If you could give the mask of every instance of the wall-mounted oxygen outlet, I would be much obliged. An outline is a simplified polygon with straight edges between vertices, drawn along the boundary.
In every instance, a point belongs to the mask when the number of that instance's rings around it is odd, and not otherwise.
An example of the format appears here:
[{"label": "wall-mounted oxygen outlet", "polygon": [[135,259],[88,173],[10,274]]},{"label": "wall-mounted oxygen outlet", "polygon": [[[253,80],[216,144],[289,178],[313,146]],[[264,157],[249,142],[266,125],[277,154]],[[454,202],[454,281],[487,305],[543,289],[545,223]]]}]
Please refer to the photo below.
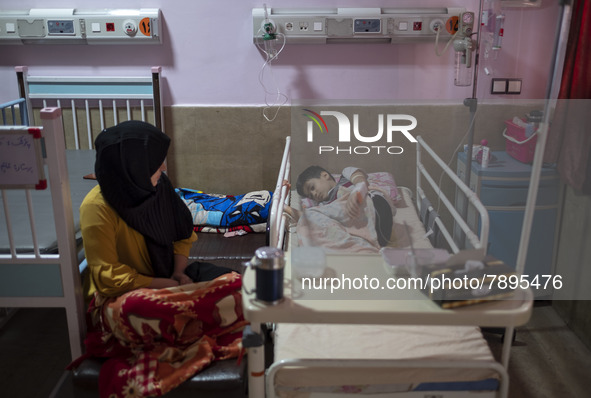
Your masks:
[{"label": "wall-mounted oxygen outlet", "polygon": [[137,33],[138,29],[135,21],[129,19],[124,21],[123,26],[123,32],[129,36],[133,36]]},{"label": "wall-mounted oxygen outlet", "polygon": [[436,18],[431,20],[429,27],[431,32],[436,34],[439,30],[440,33],[444,31],[445,29],[445,24],[443,20],[441,19]]}]

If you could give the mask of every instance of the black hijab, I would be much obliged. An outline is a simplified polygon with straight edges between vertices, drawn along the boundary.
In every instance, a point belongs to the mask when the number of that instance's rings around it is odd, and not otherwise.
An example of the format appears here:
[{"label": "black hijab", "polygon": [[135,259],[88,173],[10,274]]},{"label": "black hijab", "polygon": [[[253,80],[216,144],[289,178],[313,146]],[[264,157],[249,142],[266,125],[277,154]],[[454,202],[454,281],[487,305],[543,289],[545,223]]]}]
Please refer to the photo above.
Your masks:
[{"label": "black hijab", "polygon": [[96,155],[95,172],[103,197],[117,212],[126,223],[144,236],[154,271],[156,277],[170,278],[174,269],[174,251],[173,242],[190,237],[193,229],[192,218],[189,210],[176,193],[168,177],[162,174],[156,187],[151,184],[151,177],[160,167],[164,161],[170,144],[170,138],[151,124],[139,121],[127,121],[102,131],[95,140]]}]

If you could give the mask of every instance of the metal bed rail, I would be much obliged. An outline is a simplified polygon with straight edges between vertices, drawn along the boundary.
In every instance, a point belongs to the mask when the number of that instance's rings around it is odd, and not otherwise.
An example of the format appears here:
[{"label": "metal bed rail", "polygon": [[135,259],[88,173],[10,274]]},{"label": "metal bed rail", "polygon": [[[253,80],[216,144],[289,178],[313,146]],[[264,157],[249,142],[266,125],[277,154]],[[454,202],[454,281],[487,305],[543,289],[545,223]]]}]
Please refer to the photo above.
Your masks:
[{"label": "metal bed rail", "polygon": [[[509,377],[506,369],[499,362],[488,362],[473,360],[453,361],[453,362],[431,359],[418,360],[398,359],[299,359],[286,359],[273,363],[267,372],[266,383],[267,398],[274,398],[277,396],[275,392],[275,379],[278,372],[285,368],[291,367],[324,368],[342,369],[347,367],[354,368],[414,368],[418,369],[423,368],[432,368],[443,369],[453,367],[458,369],[465,368],[491,369],[499,375],[499,387],[495,392],[496,398],[506,398],[508,395],[508,389]],[[394,394],[403,398],[406,394],[399,391]],[[428,391],[421,391],[425,397],[431,396]],[[416,398],[412,391],[407,392]],[[372,396],[370,395],[360,394],[360,396]],[[432,396],[443,396],[439,394]]]},{"label": "metal bed rail", "polygon": [[286,225],[287,220],[283,210],[285,205],[289,205],[289,187],[284,183],[289,181],[290,171],[290,137],[287,137],[279,173],[274,192],[269,217],[269,246],[276,247],[282,249],[284,244]]},{"label": "metal bed rail", "polygon": [[[422,176],[426,180],[450,213],[473,247],[486,253],[488,241],[489,229],[490,225],[488,212],[477,196],[456,174],[429,146],[419,135],[417,138],[417,155],[416,159],[417,165],[416,185],[417,195],[416,199],[417,209],[420,209],[421,203],[421,199],[426,196],[422,187]],[[471,205],[474,206],[480,217],[480,226],[479,235],[474,232],[456,209],[455,206],[442,191],[440,186],[429,173],[422,162],[422,154],[423,152],[428,154],[455,184],[460,191],[464,194]],[[460,249],[454,240],[452,235],[438,216],[437,224],[442,234],[454,253],[458,253]]]}]

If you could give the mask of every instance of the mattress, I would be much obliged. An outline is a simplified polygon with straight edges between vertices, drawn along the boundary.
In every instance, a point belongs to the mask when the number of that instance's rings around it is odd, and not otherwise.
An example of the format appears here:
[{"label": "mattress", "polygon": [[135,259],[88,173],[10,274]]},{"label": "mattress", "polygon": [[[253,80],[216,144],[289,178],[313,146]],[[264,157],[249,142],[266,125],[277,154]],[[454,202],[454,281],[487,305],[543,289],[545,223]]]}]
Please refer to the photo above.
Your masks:
[{"label": "mattress", "polygon": [[274,381],[276,392],[279,397],[309,397],[311,393],[319,394],[323,393],[372,394],[415,391],[471,391],[475,390],[493,391],[498,388],[499,376],[492,368],[467,366],[465,360],[493,366],[495,360],[479,329],[472,326],[418,326],[396,325],[358,325],[278,324],[275,333],[275,362],[292,358],[349,360],[360,359],[383,359],[407,361],[427,360],[446,365],[442,368],[425,366],[418,368],[406,367],[394,368],[390,367],[370,368],[322,368],[288,367],[279,370]]},{"label": "mattress", "polygon": [[[86,175],[94,172],[95,150],[67,150],[66,154],[68,165],[68,170],[74,222],[77,231],[79,231],[79,208],[86,194],[96,185],[96,181],[82,178]],[[14,241],[18,253],[32,253],[34,249],[25,191],[21,189],[17,190],[4,190],[0,196],[0,200],[8,206]],[[50,187],[44,190],[30,190],[38,243],[41,254],[50,254],[57,253],[57,242]],[[0,228],[0,253],[10,253],[9,242],[4,211],[0,211],[0,224],[4,227]],[[77,238],[81,239],[79,232]]]}]

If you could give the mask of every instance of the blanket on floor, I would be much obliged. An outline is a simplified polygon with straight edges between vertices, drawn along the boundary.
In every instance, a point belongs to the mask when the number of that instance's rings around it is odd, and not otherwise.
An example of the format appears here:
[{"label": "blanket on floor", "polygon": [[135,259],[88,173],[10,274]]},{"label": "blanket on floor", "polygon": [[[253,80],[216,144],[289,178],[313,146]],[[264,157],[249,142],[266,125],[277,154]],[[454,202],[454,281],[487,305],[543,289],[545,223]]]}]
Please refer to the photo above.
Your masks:
[{"label": "blanket on floor", "polygon": [[191,189],[177,187],[176,192],[185,203],[191,212],[196,230],[200,232],[212,232],[223,233],[240,229],[249,232],[263,232],[265,229],[271,203],[272,193],[268,191],[255,191],[240,195],[207,194]]},{"label": "blanket on floor", "polygon": [[149,289],[139,289],[115,298],[95,297],[89,308],[90,328],[85,342],[87,351],[84,357],[104,357],[108,358],[101,368],[99,379],[99,392],[101,398],[160,396],[182,383],[214,361],[223,359],[239,357],[242,352],[241,339],[243,327],[247,324],[242,314],[241,291],[241,276],[236,273],[229,273],[210,281],[157,290]]}]

